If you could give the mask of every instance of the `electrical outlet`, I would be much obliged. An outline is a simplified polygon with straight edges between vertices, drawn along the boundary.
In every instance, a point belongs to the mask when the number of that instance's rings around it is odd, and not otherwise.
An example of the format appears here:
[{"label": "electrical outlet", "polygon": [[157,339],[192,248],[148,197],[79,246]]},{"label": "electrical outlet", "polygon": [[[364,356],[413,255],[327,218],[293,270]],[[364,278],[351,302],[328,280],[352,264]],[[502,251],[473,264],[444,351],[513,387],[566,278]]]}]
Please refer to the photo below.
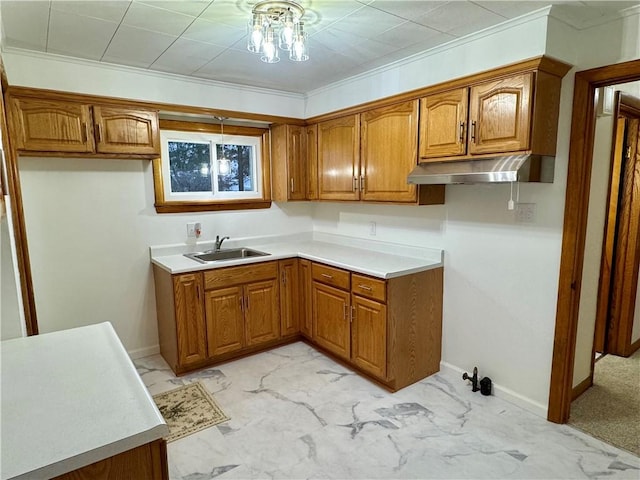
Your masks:
[{"label": "electrical outlet", "polygon": [[536,217],[536,203],[518,203],[516,207],[515,214],[515,219],[517,223],[531,224],[535,223]]},{"label": "electrical outlet", "polygon": [[369,221],[369,235],[371,236],[375,236],[376,234],[376,228],[377,226],[375,221],[371,221],[370,223]]},{"label": "electrical outlet", "polygon": [[187,238],[196,238],[197,235],[196,230],[196,223],[194,222],[192,223],[187,223]]}]

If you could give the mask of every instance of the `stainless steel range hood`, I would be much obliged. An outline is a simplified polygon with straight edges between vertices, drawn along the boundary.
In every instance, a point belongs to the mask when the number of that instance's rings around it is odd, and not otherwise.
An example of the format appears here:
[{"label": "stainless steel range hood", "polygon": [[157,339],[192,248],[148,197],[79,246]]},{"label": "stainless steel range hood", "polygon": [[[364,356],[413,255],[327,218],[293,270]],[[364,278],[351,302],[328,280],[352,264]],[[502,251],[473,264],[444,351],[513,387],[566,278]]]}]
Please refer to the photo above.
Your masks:
[{"label": "stainless steel range hood", "polygon": [[553,183],[554,171],[554,157],[525,154],[504,156],[474,160],[461,161],[432,162],[419,164],[409,175],[407,180],[409,184],[460,184],[520,182],[532,182]]}]

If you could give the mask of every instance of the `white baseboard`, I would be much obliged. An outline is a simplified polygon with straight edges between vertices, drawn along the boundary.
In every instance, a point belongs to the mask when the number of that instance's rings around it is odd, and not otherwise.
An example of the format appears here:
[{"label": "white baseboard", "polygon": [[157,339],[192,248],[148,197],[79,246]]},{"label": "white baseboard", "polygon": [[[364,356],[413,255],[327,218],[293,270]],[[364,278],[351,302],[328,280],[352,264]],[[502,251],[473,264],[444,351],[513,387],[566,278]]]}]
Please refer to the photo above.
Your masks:
[{"label": "white baseboard", "polygon": [[[518,406],[536,415],[546,419],[548,411],[548,407],[532,400],[520,394],[498,384],[492,381],[492,391],[494,395]],[[446,371],[457,374],[462,379],[462,375],[466,370],[460,368],[443,361],[441,361],[440,366],[442,371]]]},{"label": "white baseboard", "polygon": [[161,353],[160,352],[159,345],[153,345],[155,346],[145,347],[133,350],[127,352],[130,358],[133,360]]}]

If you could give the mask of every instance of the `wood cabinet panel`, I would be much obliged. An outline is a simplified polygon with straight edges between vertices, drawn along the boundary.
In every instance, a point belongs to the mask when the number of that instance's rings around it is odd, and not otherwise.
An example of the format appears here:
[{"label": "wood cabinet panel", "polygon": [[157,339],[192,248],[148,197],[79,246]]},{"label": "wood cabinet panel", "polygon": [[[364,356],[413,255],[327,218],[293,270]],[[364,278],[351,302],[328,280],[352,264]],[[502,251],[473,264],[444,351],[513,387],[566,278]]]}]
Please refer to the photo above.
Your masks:
[{"label": "wood cabinet panel", "polygon": [[417,164],[418,152],[418,101],[414,100],[395,105],[374,109],[361,114],[361,149],[359,186],[361,199],[368,201],[416,202],[416,186],[407,183],[407,176]]},{"label": "wood cabinet panel", "polygon": [[173,277],[175,305],[176,331],[180,365],[185,366],[203,361],[207,358],[206,335],[205,324],[203,316],[202,295],[202,277],[200,273],[193,274],[182,274]]},{"label": "wood cabinet panel", "polygon": [[323,200],[359,200],[359,194],[357,182],[359,173],[360,153],[360,138],[359,115],[350,115],[318,124],[318,199]]},{"label": "wood cabinet panel", "polygon": [[215,356],[239,350],[245,345],[243,308],[244,300],[242,287],[235,286],[227,288],[207,291],[205,295],[205,313],[209,356]]},{"label": "wood cabinet panel", "polygon": [[95,148],[92,125],[91,109],[89,105],[70,102],[41,100],[32,98],[20,98],[12,97],[10,106],[11,117],[10,118],[13,129],[16,133],[17,146],[18,150],[37,151],[80,152],[93,152]]},{"label": "wood cabinet panel", "polygon": [[307,200],[318,200],[318,128],[317,124],[306,126],[305,144],[307,159],[306,157],[307,173]]},{"label": "wood cabinet panel", "polygon": [[95,124],[95,131],[97,143],[97,151],[101,153],[148,154],[160,154],[160,144],[158,120],[158,113],[154,111],[134,110],[128,108],[96,105],[92,108]]},{"label": "wood cabinet panel", "polygon": [[469,117],[470,119],[468,153],[475,154],[528,150],[530,145],[531,108],[533,73],[528,73],[494,81],[486,82],[472,87],[470,91]]},{"label": "wood cabinet panel", "polygon": [[287,336],[299,333],[300,329],[299,323],[301,310],[299,301],[300,295],[299,267],[297,258],[279,261],[280,281],[280,304],[281,336]]},{"label": "wood cabinet panel", "polygon": [[306,188],[307,149],[305,140],[306,134],[306,127],[295,125],[283,125],[271,126],[272,176],[272,193],[274,201],[282,201],[303,200],[307,199]]},{"label": "wood cabinet panel", "polygon": [[351,276],[352,293],[383,302],[386,302],[386,283],[384,280],[376,279],[358,274],[352,273]]},{"label": "wood cabinet panel", "polygon": [[213,269],[204,272],[204,281],[205,289],[221,288],[233,285],[248,283],[255,281],[277,278],[278,274],[278,266],[277,262],[272,261],[270,262],[257,263],[250,266],[241,266]]},{"label": "wood cabinet panel", "polygon": [[300,321],[300,332],[306,337],[311,339],[313,334],[313,326],[312,291],[311,261],[304,259],[299,259],[299,268],[300,280],[299,284],[300,290],[300,301],[299,303],[301,320]]},{"label": "wood cabinet panel", "polygon": [[244,286],[245,308],[246,345],[250,346],[278,339],[280,336],[280,326],[278,284],[276,279],[252,283]]},{"label": "wood cabinet panel", "polygon": [[386,381],[387,347],[387,307],[381,303],[353,295],[352,302],[351,347],[351,360],[359,367],[369,373],[381,379]]},{"label": "wood cabinet panel", "polygon": [[350,290],[350,272],[334,267],[314,262],[312,265],[312,278],[317,281],[337,287],[346,290]]},{"label": "wood cabinet panel", "polygon": [[428,96],[420,99],[420,157],[424,159],[465,155],[467,148],[466,132],[467,126],[467,110],[469,89],[465,87]]},{"label": "wood cabinet panel", "polygon": [[313,341],[340,357],[350,360],[350,293],[318,282],[314,280],[312,293],[313,297],[313,329]]}]

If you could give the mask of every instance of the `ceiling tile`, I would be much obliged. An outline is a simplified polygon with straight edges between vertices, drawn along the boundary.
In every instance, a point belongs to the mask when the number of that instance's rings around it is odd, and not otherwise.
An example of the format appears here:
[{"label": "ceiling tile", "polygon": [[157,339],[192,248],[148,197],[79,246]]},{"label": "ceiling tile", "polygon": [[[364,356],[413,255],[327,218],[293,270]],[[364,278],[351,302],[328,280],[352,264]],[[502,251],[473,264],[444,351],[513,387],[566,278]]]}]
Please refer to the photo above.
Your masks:
[{"label": "ceiling tile", "polygon": [[365,5],[354,0],[315,0],[311,6],[304,5],[305,9],[304,21],[306,29],[310,33],[316,32],[328,27],[335,22],[359,10],[365,8]]},{"label": "ceiling tile", "polygon": [[142,0],[140,1],[136,0],[136,3],[142,3],[144,4],[178,13],[197,17],[211,4],[212,0],[191,0],[187,1],[165,0]]},{"label": "ceiling tile", "polygon": [[250,18],[251,7],[248,2],[233,0],[215,0],[202,12],[199,18],[211,21],[220,24],[227,24],[245,30]]},{"label": "ceiling tile", "polygon": [[105,63],[112,63],[110,64],[129,66],[142,68],[147,69],[151,63],[144,61],[140,61],[129,57],[125,58],[111,55],[104,55],[100,62]]},{"label": "ceiling tile", "polygon": [[3,0],[0,4],[2,20],[2,33],[7,45],[31,49],[39,51],[45,51],[47,44],[47,36],[49,13],[49,1],[33,1],[29,2],[19,1],[9,1]]},{"label": "ceiling tile", "polygon": [[51,5],[52,10],[101,19],[113,22],[120,22],[124,16],[131,2],[122,0],[110,1],[101,1],[52,0]]},{"label": "ceiling tile", "polygon": [[130,65],[134,62],[137,64],[150,65],[177,39],[177,37],[140,29],[124,25],[121,25],[118,29],[109,46],[105,54],[105,57],[126,59],[130,61],[125,64]]},{"label": "ceiling tile", "polygon": [[348,32],[366,38],[374,38],[379,34],[387,30],[402,24],[405,20],[394,15],[368,7],[364,7],[365,11],[361,10],[356,13],[346,16],[332,24],[330,28]]},{"label": "ceiling tile", "polygon": [[[410,20],[419,16],[423,15],[431,10],[450,2],[444,1],[436,1],[394,0],[375,0],[369,4],[370,7],[393,14],[405,19]],[[509,3],[507,2],[499,2],[502,3]]]},{"label": "ceiling tile", "polygon": [[407,22],[386,31],[376,36],[377,41],[391,45],[399,49],[415,44],[423,44],[428,40],[443,34],[438,31],[422,25],[407,21]]},{"label": "ceiling tile", "polygon": [[123,20],[124,25],[161,33],[178,36],[195,20],[195,17],[181,14],[174,12],[134,2],[128,10]]},{"label": "ceiling tile", "polygon": [[206,64],[208,60],[195,57],[181,56],[175,56],[168,58],[163,55],[148,68],[154,70],[178,74],[188,76],[198,70]]},{"label": "ceiling tile", "polygon": [[[118,23],[77,15],[56,10],[52,10],[49,31],[48,52],[59,53],[97,60],[101,58],[118,27]],[[78,37],[83,38],[83,41],[79,42]]]},{"label": "ceiling tile", "polygon": [[206,65],[210,61],[222,53],[226,49],[223,47],[185,39],[179,39],[171,46],[149,67],[155,70],[168,71],[172,73],[177,73],[189,75]]},{"label": "ceiling tile", "polygon": [[225,24],[221,24],[198,18],[191,25],[182,35],[183,38],[209,43],[215,44],[228,47],[233,45],[246,36],[246,30],[232,27]]},{"label": "ceiling tile", "polygon": [[415,22],[443,32],[450,32],[455,30],[457,35],[462,35],[485,28],[490,25],[499,23],[505,20],[502,16],[496,14],[470,2],[462,1],[457,2],[452,2],[432,10],[426,14],[416,18]]},{"label": "ceiling tile", "polygon": [[482,7],[506,18],[514,18],[548,6],[551,4],[547,1],[528,1],[524,0],[520,1],[499,1],[475,1],[476,4]]}]

